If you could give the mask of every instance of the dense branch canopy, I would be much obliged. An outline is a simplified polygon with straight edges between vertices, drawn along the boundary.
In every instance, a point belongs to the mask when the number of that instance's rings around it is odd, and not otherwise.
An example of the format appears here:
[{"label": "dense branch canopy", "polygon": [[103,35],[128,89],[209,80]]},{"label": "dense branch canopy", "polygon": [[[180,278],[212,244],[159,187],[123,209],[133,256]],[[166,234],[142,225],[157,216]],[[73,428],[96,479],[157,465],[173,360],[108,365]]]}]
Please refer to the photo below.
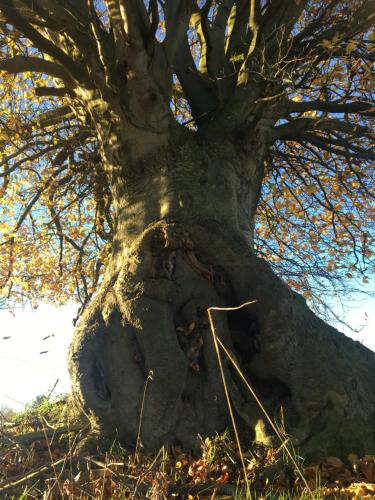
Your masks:
[{"label": "dense branch canopy", "polygon": [[[2,298],[16,301],[46,299],[64,302],[76,291],[84,304],[95,290],[109,256],[113,229],[110,183],[103,167],[97,109],[87,107],[87,102],[107,102],[119,95],[125,134],[131,135],[132,127],[145,128],[145,118],[137,113],[143,84],[159,97],[162,120],[172,112],[175,125],[199,134],[217,123],[261,138],[270,147],[256,230],[257,249],[292,285],[310,298],[329,288],[341,291],[357,278],[367,284],[372,260],[373,182],[373,99],[374,9],[370,0],[47,0],[0,0],[0,70],[1,74],[0,171],[0,282]],[[150,129],[162,126],[146,123]]]}]

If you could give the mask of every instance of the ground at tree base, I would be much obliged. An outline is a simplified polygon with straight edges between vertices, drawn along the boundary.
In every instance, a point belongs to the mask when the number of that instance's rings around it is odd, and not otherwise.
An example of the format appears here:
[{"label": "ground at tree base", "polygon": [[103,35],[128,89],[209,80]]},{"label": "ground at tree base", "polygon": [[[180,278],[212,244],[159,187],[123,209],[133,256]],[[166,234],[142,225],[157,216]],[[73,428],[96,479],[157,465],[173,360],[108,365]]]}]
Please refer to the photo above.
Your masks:
[{"label": "ground at tree base", "polygon": [[160,449],[158,453],[152,455],[143,453],[141,447],[134,451],[125,451],[116,441],[107,452],[98,452],[88,455],[79,455],[75,450],[80,434],[76,432],[53,437],[53,428],[61,429],[54,406],[43,404],[42,409],[53,413],[38,414],[38,408],[16,418],[17,427],[3,421],[0,430],[0,499],[104,499],[143,498],[162,499],[167,498],[190,499],[209,498],[222,499],[226,498],[287,499],[297,498],[332,499],[375,498],[375,456],[358,457],[352,453],[343,461],[335,456],[308,463],[293,449],[289,447],[292,457],[287,456],[285,443],[279,449],[254,446],[250,448],[246,442],[241,444],[246,474],[245,482],[240,452],[232,433],[228,431],[210,438],[201,439],[201,452],[194,457],[177,447]]}]

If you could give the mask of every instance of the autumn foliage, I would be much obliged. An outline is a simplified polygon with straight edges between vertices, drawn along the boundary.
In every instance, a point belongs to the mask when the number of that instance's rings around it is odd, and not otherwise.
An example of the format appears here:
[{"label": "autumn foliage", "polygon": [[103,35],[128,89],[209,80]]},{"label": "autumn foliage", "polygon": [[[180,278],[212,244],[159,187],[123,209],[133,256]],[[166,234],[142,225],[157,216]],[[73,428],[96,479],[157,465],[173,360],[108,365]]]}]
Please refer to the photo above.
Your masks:
[{"label": "autumn foliage", "polygon": [[[237,86],[244,75],[267,84],[267,94],[258,98],[249,120],[257,120],[259,115],[272,143],[265,166],[266,170],[256,227],[256,248],[288,282],[319,308],[323,292],[340,292],[362,288],[369,282],[373,258],[373,236],[371,231],[374,220],[372,119],[374,115],[372,68],[375,36],[371,3],[365,0],[319,1],[252,1],[209,0],[191,3],[188,38],[195,75],[199,75],[219,92],[226,81],[237,77]],[[0,180],[0,295],[3,303],[47,300],[62,304],[73,296],[86,304],[98,285],[110,253],[113,230],[110,188],[103,173],[95,128],[76,91],[78,85],[98,85],[106,79],[111,86],[111,68],[103,51],[104,41],[112,37],[110,4],[123,2],[77,2],[1,0],[0,51]],[[185,73],[177,68],[171,83],[170,106],[179,124],[195,130],[203,120],[186,94]],[[139,9],[146,14],[157,46],[162,48],[168,38],[168,14],[169,2],[145,1]],[[215,69],[214,37],[222,37],[225,63]],[[293,28],[280,22],[276,38],[272,38],[273,21],[283,15],[294,19]],[[269,126],[264,110],[266,105],[271,122],[277,116],[276,125]],[[272,52],[266,40],[272,39]]]}]

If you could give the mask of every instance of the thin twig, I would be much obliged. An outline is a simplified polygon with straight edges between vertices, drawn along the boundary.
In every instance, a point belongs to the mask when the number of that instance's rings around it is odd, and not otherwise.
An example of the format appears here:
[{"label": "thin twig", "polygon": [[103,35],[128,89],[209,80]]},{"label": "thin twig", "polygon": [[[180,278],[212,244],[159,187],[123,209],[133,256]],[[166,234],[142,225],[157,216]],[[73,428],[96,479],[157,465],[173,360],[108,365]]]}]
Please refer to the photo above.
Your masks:
[{"label": "thin twig", "polygon": [[59,381],[59,379],[58,377],[54,384],[52,388],[49,392],[47,396],[46,397],[47,400],[49,400]]},{"label": "thin twig", "polygon": [[52,468],[57,466],[65,461],[67,457],[65,457],[55,462],[48,464],[46,464],[25,475],[18,475],[5,481],[0,484],[0,492],[11,488],[19,485],[25,482],[30,479],[50,470]]}]

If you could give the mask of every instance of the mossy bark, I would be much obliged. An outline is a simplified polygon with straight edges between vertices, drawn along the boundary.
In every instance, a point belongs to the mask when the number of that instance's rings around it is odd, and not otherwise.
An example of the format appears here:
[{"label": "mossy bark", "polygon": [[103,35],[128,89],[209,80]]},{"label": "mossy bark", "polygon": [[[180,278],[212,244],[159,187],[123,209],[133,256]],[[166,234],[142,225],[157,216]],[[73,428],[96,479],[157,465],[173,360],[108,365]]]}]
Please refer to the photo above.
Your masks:
[{"label": "mossy bark", "polygon": [[[287,431],[302,453],[316,456],[375,453],[375,354],[327,325],[313,314],[303,299],[274,275],[267,263],[255,256],[252,249],[252,230],[262,177],[262,161],[237,147],[234,140],[208,144],[190,139],[170,149],[162,149],[151,158],[142,160],[138,174],[115,190],[116,231],[111,258],[102,285],[80,320],[69,352],[69,367],[75,401],[91,421],[93,432],[107,438],[117,438],[126,445],[134,445],[140,431],[140,438],[146,449],[154,449],[166,443],[179,443],[188,448],[197,447],[197,435],[208,435],[229,426],[227,407],[206,309],[211,306],[234,306],[250,300],[258,301],[247,309],[230,313],[218,312],[214,315],[216,331],[222,342],[234,355],[265,406],[276,420],[283,411]],[[236,413],[250,439],[267,444],[275,442],[261,412],[227,362],[225,362],[225,374]]]}]

